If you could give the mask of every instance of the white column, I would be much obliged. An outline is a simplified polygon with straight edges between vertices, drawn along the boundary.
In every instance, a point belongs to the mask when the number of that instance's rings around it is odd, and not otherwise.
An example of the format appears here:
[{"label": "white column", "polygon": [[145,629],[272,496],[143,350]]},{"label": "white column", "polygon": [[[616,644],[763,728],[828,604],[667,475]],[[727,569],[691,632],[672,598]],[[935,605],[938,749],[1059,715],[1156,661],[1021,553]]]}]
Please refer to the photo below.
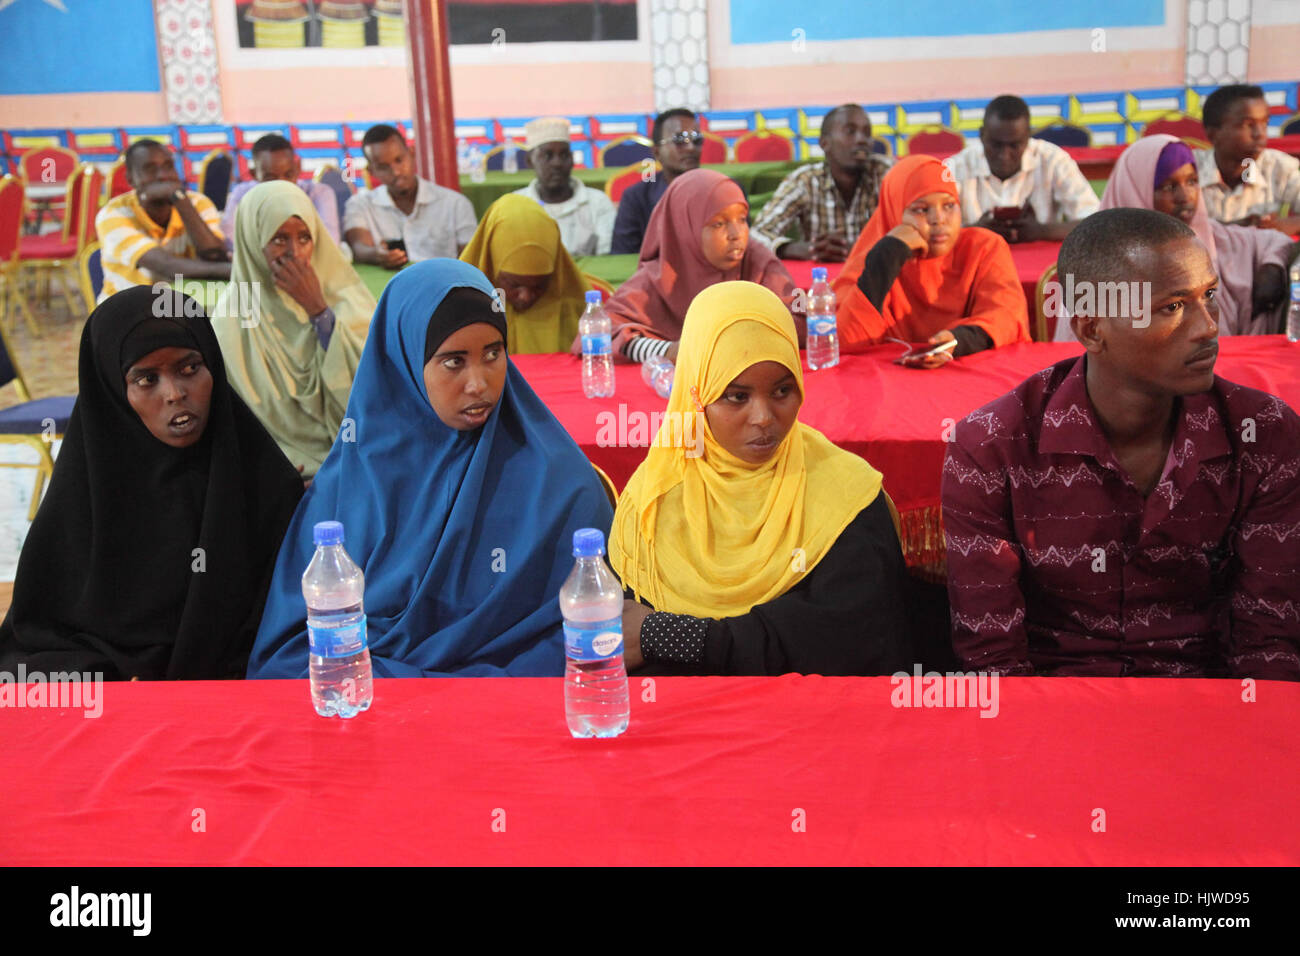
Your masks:
[{"label": "white column", "polygon": [[[211,0],[155,0],[159,56],[169,121],[178,124],[217,124],[222,122],[222,106]],[[222,4],[233,17],[233,5]]]},{"label": "white column", "polygon": [[654,98],[656,111],[679,107],[706,111],[710,106],[710,91],[707,28],[707,0],[649,0],[650,14]]},{"label": "white column", "polygon": [[1252,0],[1188,0],[1188,26],[1186,50],[1186,85],[1191,86],[1221,85],[1246,82],[1248,64]]}]

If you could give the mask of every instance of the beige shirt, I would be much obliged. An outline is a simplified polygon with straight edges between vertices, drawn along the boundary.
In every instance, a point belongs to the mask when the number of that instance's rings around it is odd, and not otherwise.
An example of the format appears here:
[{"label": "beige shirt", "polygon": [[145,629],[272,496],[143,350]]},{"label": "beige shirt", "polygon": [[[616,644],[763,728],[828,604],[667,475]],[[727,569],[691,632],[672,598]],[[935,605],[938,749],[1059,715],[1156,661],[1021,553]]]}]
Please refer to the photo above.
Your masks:
[{"label": "beige shirt", "polygon": [[1024,206],[1029,201],[1038,221],[1046,223],[1082,219],[1098,209],[1100,200],[1076,163],[1062,148],[1044,140],[1031,138],[1022,157],[1020,170],[1004,181],[991,174],[981,141],[977,141],[945,161],[956,181],[961,201],[963,224],[973,224],[986,212],[996,207]]},{"label": "beige shirt", "polygon": [[394,204],[385,185],[359,192],[348,200],[343,215],[343,233],[355,228],[368,230],[375,242],[397,239],[404,240],[408,258],[411,262],[434,258],[457,258],[461,247],[467,244],[478,225],[470,200],[460,193],[419,178],[414,209],[408,217]]},{"label": "beige shirt", "polygon": [[1281,212],[1282,207],[1289,204],[1292,215],[1300,211],[1300,160],[1278,150],[1265,148],[1253,165],[1253,169],[1243,170],[1242,181],[1234,187],[1229,187],[1224,181],[1216,163],[1213,149],[1194,149],[1201,189],[1208,215],[1222,222],[1235,222],[1250,216]]}]

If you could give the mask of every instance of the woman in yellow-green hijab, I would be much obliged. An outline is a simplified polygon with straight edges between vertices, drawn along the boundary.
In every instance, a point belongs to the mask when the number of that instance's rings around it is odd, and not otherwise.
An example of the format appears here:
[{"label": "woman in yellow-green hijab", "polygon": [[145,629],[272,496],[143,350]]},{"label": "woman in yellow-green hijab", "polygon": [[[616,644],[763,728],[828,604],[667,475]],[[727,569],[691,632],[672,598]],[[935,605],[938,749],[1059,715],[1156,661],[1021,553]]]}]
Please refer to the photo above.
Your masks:
[{"label": "woman in yellow-green hijab", "polygon": [[804,388],[795,328],[789,310],[773,292],[753,282],[733,281],[712,285],[695,297],[686,315],[666,418],[652,448],[620,497],[609,539],[609,561],[625,586],[644,605],[628,602],[623,621],[628,666],[650,664],[671,672],[703,674],[776,674],[794,672],[832,675],[892,673],[910,664],[911,650],[903,591],[906,573],[892,510],[878,471],[797,420]]},{"label": "woman in yellow-green hijab", "polygon": [[237,211],[231,284],[215,306],[212,321],[233,387],[270,433],[291,463],[309,479],[319,469],[341,426],[353,378],[376,302],[326,231],[309,197],[293,183],[274,181],[258,185],[243,198]]},{"label": "woman in yellow-green hijab", "polygon": [[511,354],[555,353],[568,351],[577,334],[579,320],[585,307],[584,296],[589,289],[599,289],[608,295],[609,288],[580,272],[562,244],[558,225],[536,201],[524,195],[506,194],[490,205],[460,259],[477,267],[504,294],[508,332],[507,351]]}]

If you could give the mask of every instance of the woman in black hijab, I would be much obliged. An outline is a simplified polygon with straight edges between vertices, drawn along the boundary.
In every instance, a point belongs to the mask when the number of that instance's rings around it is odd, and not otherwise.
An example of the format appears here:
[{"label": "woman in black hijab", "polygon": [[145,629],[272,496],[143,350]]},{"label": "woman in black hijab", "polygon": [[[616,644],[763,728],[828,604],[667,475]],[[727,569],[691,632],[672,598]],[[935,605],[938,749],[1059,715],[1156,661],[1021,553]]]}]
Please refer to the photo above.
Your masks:
[{"label": "woman in black hijab", "polygon": [[79,360],[79,392],[47,492],[20,554],[11,608],[0,629],[0,670],[13,671],[20,662],[31,672],[102,672],[105,679],[211,679],[243,676],[279,544],[303,490],[301,478],[228,382],[217,340],[199,305],[181,293],[141,286],[111,296],[92,313],[83,331]]}]

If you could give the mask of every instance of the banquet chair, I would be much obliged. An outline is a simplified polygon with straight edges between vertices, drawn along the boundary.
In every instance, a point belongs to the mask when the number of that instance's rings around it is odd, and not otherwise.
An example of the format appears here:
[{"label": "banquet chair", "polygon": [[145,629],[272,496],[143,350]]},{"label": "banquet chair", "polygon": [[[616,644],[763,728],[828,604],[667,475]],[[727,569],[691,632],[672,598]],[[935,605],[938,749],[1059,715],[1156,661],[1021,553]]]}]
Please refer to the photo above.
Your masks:
[{"label": "banquet chair", "polygon": [[38,336],[39,332],[19,284],[20,262],[18,258],[24,206],[24,193],[22,181],[11,175],[0,177],[0,319],[8,320],[8,304],[12,301],[33,336]]},{"label": "banquet chair", "polygon": [[1060,317],[1056,315],[1051,316],[1049,320],[1044,308],[1044,304],[1048,284],[1055,280],[1057,272],[1057,264],[1054,262],[1045,268],[1037,283],[1035,297],[1035,307],[1034,324],[1031,337],[1034,342],[1052,342],[1055,334],[1056,325]]},{"label": "banquet chair", "polygon": [[88,312],[93,310],[104,285],[100,243],[95,241],[88,244],[82,251],[78,258],[78,271],[82,296],[88,305]]},{"label": "banquet chair", "polygon": [[[19,174],[27,186],[65,186],[81,166],[80,157],[71,150],[59,145],[46,145],[24,151],[19,160]],[[71,212],[65,202],[58,199],[52,199],[38,206],[36,221],[38,230],[44,211],[61,212],[65,219]]]},{"label": "banquet chair", "polygon": [[131,187],[126,175],[125,158],[120,158],[109,167],[104,186],[104,191],[100,201],[101,206],[117,196],[130,191]]},{"label": "banquet chair", "polygon": [[735,162],[788,162],[794,158],[794,149],[790,138],[777,132],[764,130],[749,133],[741,137],[734,145]]},{"label": "banquet chair", "polygon": [[880,155],[893,158],[894,150],[892,143],[888,139],[878,136],[873,136],[870,141],[870,149],[873,154]]},{"label": "banquet chair", "polygon": [[593,462],[592,466],[607,496],[612,507],[616,508],[618,500],[618,492],[612,480],[605,471]]},{"label": "banquet chair", "polygon": [[[606,195],[616,204],[620,201],[622,194],[630,187],[641,181],[644,167],[644,160],[628,166],[607,179],[604,188]],[[660,168],[657,162],[654,166],[655,174],[659,172]]]},{"label": "banquet chair", "polygon": [[1061,147],[1088,147],[1092,145],[1092,133],[1084,127],[1062,121],[1056,121],[1044,126],[1032,134],[1033,138],[1040,139]]},{"label": "banquet chair", "polygon": [[33,400],[8,343],[2,323],[0,323],[0,387],[13,383],[21,401],[18,405],[0,410],[0,443],[22,445],[33,449],[37,455],[37,462],[33,464],[22,462],[0,462],[0,467],[17,468],[35,468],[36,479],[28,514],[28,521],[34,520],[46,482],[52,476],[54,463],[50,450],[54,440],[61,436],[66,429],[75,401],[75,396],[62,396]]},{"label": "banquet chair", "polygon": [[515,150],[517,171],[526,171],[531,168],[528,151],[516,144],[496,145],[485,153],[483,159],[485,171],[504,171],[508,148]]},{"label": "banquet chair", "polygon": [[654,158],[653,145],[648,138],[637,135],[627,135],[615,139],[601,147],[598,154],[600,167],[623,166]]},{"label": "banquet chair", "polygon": [[944,156],[959,152],[966,146],[966,140],[959,132],[942,126],[928,126],[910,135],[906,142],[906,154],[924,154]]},{"label": "banquet chair", "polygon": [[1142,132],[1143,137],[1156,134],[1166,134],[1178,137],[1194,148],[1208,149],[1210,144],[1201,120],[1189,114],[1176,112],[1163,115],[1147,123]]},{"label": "banquet chair", "polygon": [[313,181],[325,184],[333,191],[336,199],[339,223],[343,222],[345,206],[348,200],[355,192],[354,186],[347,181],[340,170],[332,164],[325,164],[316,170],[312,177]]},{"label": "banquet chair", "polygon": [[[62,233],[20,237],[18,254],[21,267],[36,269],[47,285],[52,273],[61,273],[61,287],[70,315],[76,316],[79,312],[73,300],[73,290],[76,283],[75,263],[80,252],[95,236],[94,220],[98,212],[98,197],[102,189],[103,175],[93,164],[80,165],[67,183],[67,213]],[[93,303],[87,303],[88,310]]]},{"label": "banquet chair", "polygon": [[727,163],[730,151],[727,142],[723,137],[705,130],[701,130],[703,141],[701,147],[701,157],[700,161],[702,165],[710,165]]},{"label": "banquet chair", "polygon": [[225,150],[212,150],[203,159],[200,164],[197,177],[198,190],[212,201],[217,210],[224,210],[233,180],[234,162],[232,154]]},{"label": "banquet chair", "polygon": [[1295,135],[1300,134],[1300,112],[1287,118],[1280,124],[1279,135],[1284,136]]}]

